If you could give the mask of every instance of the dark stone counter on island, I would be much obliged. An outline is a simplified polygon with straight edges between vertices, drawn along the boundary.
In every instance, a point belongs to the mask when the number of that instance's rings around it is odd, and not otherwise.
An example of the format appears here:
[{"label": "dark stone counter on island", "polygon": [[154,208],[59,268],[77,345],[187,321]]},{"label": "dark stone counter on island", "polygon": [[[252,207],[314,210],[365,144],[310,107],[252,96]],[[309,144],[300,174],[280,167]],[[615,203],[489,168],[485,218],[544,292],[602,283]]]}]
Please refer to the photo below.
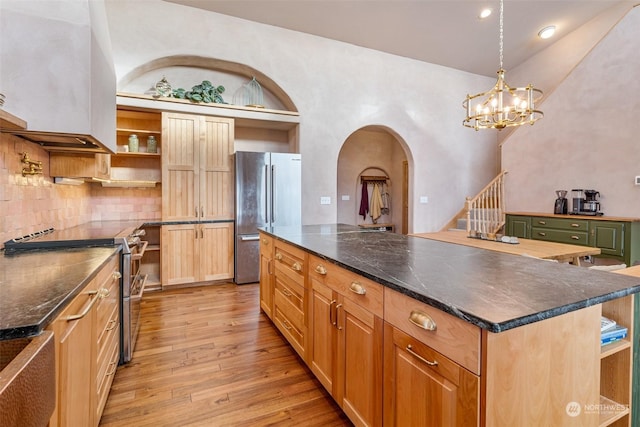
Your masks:
[{"label": "dark stone counter on island", "polygon": [[297,227],[267,227],[260,229],[280,240],[287,242],[344,268],[492,332],[499,332],[632,294],[640,292],[640,279],[561,263],[557,263],[381,231],[366,230],[355,226],[339,224],[335,225],[313,225]]},{"label": "dark stone counter on island", "polygon": [[121,250],[119,246],[115,247],[111,246],[57,250],[47,250],[29,251],[12,255],[4,254],[0,255],[0,340],[26,337],[38,335],[92,279],[113,254]]}]

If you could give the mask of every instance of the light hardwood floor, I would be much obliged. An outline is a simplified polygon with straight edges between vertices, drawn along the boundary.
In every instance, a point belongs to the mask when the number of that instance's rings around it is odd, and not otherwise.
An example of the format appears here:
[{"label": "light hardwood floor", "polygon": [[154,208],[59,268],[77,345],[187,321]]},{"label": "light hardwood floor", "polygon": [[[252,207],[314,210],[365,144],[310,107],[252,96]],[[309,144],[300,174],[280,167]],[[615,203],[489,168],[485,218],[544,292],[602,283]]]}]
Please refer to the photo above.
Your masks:
[{"label": "light hardwood floor", "polygon": [[259,308],[259,285],[223,284],[144,294],[142,306],[142,321],[137,345],[131,363],[118,368],[100,425],[106,426],[352,426],[344,414]]}]

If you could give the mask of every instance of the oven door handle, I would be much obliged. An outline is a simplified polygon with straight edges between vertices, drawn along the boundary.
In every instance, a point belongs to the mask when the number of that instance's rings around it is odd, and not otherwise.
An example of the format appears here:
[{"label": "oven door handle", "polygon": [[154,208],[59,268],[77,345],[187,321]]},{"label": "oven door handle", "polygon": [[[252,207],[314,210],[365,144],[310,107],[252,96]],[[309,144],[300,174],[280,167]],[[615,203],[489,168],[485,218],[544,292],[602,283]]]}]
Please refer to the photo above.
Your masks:
[{"label": "oven door handle", "polygon": [[142,246],[140,250],[137,253],[133,254],[132,255],[132,260],[140,260],[143,256],[148,245],[148,241],[141,241]]},{"label": "oven door handle", "polygon": [[130,297],[131,300],[141,300],[141,299],[143,295],[147,280],[148,276],[148,274],[141,277],[140,276],[135,279],[136,280],[140,280],[143,282],[142,283],[135,294],[131,294]]}]

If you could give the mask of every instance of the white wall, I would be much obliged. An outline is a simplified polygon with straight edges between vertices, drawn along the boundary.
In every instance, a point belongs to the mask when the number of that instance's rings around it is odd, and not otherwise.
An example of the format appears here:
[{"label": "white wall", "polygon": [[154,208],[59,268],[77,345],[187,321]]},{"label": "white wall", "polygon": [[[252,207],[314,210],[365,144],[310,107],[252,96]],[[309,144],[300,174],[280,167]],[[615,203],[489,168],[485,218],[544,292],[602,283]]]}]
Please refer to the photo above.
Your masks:
[{"label": "white wall", "polygon": [[[407,144],[411,172],[410,232],[436,231],[462,207],[465,196],[474,194],[497,174],[497,138],[494,132],[475,132],[461,126],[464,112],[461,103],[465,95],[476,87],[489,87],[494,83],[492,79],[326,39],[155,0],[119,1],[108,0],[107,5],[116,74],[119,80],[132,70],[155,59],[175,55],[196,55],[240,63],[261,71],[272,79],[291,97],[301,115],[300,150],[303,160],[303,222],[308,223],[332,223],[337,221],[337,161],[342,144],[356,130],[369,125],[381,125],[393,130]],[[320,205],[320,196],[331,196],[332,205]],[[417,204],[420,195],[429,196],[429,204]]]},{"label": "white wall", "polygon": [[520,128],[510,136],[502,148],[503,167],[509,171],[506,182],[507,209],[513,211],[553,212],[555,190],[580,188],[600,190],[602,211],[609,216],[640,217],[640,186],[633,186],[634,177],[640,174],[640,78],[640,7],[634,7],[591,51],[547,98],[542,106],[546,117],[533,126]]}]

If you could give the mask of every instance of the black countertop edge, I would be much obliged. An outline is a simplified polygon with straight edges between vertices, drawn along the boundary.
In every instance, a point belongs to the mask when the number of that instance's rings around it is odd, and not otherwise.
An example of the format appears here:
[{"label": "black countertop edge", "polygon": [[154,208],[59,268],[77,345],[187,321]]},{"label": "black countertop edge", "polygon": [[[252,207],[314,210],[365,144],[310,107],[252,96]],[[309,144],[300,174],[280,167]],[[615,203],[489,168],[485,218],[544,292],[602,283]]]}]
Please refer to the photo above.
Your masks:
[{"label": "black countertop edge", "polygon": [[[289,244],[329,262],[373,281],[447,313],[467,322],[493,333],[498,333],[581,309],[640,292],[640,285],[635,286],[569,304],[559,306],[548,310],[498,323],[490,322],[485,319],[475,316],[460,309],[451,303],[437,300],[403,287],[401,283],[395,283],[358,269],[310,249],[271,232],[264,227],[259,230],[278,240]],[[361,233],[386,233],[386,231],[362,229]]]},{"label": "black countertop edge", "polygon": [[[79,283],[52,309],[41,318],[38,323],[26,325],[17,325],[13,327],[4,329],[0,329],[0,340],[4,340],[20,338],[27,338],[40,335],[43,331],[67,306],[97,275],[100,270],[106,265],[113,255],[121,252],[123,248],[119,245],[113,247],[113,252],[103,260],[101,264],[96,268]],[[49,250],[41,250],[38,252],[53,252],[60,251],[60,249],[53,249]]]}]

